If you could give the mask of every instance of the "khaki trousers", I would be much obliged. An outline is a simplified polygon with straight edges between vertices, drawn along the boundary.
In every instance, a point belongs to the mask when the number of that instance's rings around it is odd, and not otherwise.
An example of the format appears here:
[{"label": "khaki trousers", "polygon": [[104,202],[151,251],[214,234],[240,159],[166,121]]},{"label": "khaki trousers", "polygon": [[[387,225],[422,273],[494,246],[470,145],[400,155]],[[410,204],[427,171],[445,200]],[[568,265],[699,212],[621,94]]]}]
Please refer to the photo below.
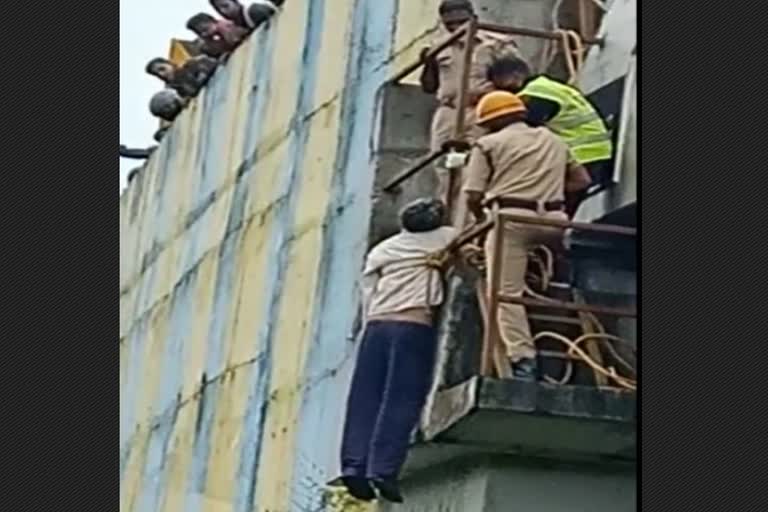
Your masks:
[{"label": "khaki trousers", "polygon": [[[460,169],[447,170],[442,163],[436,165],[436,171],[438,182],[438,197],[448,205],[449,198],[453,206],[451,214],[452,223],[459,228],[465,227],[468,221],[464,201],[461,193],[462,181],[462,174]],[[431,150],[436,151],[442,148],[443,144],[453,138],[456,116],[456,109],[447,105],[442,105],[437,108],[433,117],[431,129]],[[484,130],[475,124],[475,108],[466,108],[465,115],[466,139],[470,144],[486,133]],[[449,177],[451,172],[455,173],[453,185],[449,191]]]},{"label": "khaki trousers", "polygon": [[[522,297],[524,290],[529,251],[542,244],[555,248],[562,243],[564,230],[560,228],[506,222],[500,227],[504,231],[500,270],[501,275],[499,289],[499,293],[513,297]],[[499,303],[497,317],[500,337],[505,347],[507,355],[512,362],[534,358],[536,353],[529,326],[525,307],[521,305]],[[491,284],[495,243],[498,234],[495,229],[486,239],[485,249],[489,290]],[[500,209],[499,212],[517,215],[538,216],[534,211],[514,208]],[[548,212],[541,215],[547,218],[563,220],[568,220],[564,212]]]}]

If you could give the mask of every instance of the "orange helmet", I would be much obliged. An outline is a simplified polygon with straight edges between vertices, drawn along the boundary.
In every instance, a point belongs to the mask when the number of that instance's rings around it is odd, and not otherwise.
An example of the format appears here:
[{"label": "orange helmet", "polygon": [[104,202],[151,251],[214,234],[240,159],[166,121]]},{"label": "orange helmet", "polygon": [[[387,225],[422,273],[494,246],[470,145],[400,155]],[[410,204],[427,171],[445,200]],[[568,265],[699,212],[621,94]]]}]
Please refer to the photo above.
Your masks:
[{"label": "orange helmet", "polygon": [[477,105],[476,111],[477,123],[482,124],[502,116],[511,114],[528,112],[523,101],[516,95],[510,92],[502,91],[493,91],[483,96]]}]

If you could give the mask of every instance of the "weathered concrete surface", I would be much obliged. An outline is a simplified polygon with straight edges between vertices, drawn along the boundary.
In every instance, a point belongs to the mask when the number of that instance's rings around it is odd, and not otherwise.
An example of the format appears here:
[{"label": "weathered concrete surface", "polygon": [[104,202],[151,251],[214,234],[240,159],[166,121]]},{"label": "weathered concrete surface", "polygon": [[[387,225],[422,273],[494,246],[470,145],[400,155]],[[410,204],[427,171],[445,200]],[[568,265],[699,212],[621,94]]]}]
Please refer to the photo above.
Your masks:
[{"label": "weathered concrete surface", "polygon": [[633,512],[637,509],[636,500],[636,477],[634,468],[592,467],[588,465],[570,466],[558,464],[535,464],[510,458],[494,460],[489,471],[484,512],[506,512],[510,510],[535,510],[551,512]]},{"label": "weathered concrete surface", "polygon": [[373,245],[399,231],[398,211],[407,203],[420,197],[435,197],[437,188],[437,180],[432,166],[428,166],[392,192],[386,192],[382,190],[389,181],[424,155],[429,152],[430,121],[437,104],[433,97],[422,92],[419,87],[412,85],[384,86],[380,93],[380,114],[379,137],[377,143],[378,150],[374,156],[375,176],[372,202],[373,206],[369,236],[369,244]]},{"label": "weathered concrete surface", "polygon": [[533,510],[551,512],[630,512],[636,510],[636,477],[633,465],[598,466],[587,464],[573,465],[513,456],[487,455],[462,457],[408,476],[404,480],[402,489],[407,503],[396,506],[384,504],[379,508],[383,512],[396,511],[413,512],[507,512],[511,510]]},{"label": "weathered concrete surface", "polygon": [[[576,296],[589,304],[630,309],[637,307],[637,245],[634,237],[598,236],[583,233],[574,237],[571,243],[571,257],[574,273],[574,286]],[[616,344],[615,349],[626,362],[636,368],[637,364],[635,351],[637,347],[637,318],[600,316],[599,319],[608,332],[626,340],[627,344]],[[634,377],[623,368],[607,351],[603,350],[606,363],[614,366],[621,374]]]},{"label": "weathered concrete surface", "polygon": [[439,387],[443,389],[452,387],[477,374],[480,364],[484,327],[484,322],[478,300],[476,284],[481,277],[476,270],[457,266],[449,278],[445,306],[442,310],[439,326],[439,342],[441,354],[439,364],[441,369]]},{"label": "weathered concrete surface", "polygon": [[577,220],[590,222],[602,219],[614,212],[637,201],[637,182],[639,177],[637,165],[637,83],[633,53],[637,43],[637,0],[616,0],[611,3],[609,12],[604,16],[599,35],[605,39],[604,48],[593,47],[589,52],[580,76],[579,85],[584,92],[594,99],[604,116],[611,116],[617,155],[615,179],[616,185],[584,202],[578,213]]},{"label": "weathered concrete surface", "polygon": [[405,479],[403,483],[403,492],[406,499],[406,504],[396,506],[383,503],[379,508],[381,512],[472,512],[485,510],[486,495],[488,483],[488,474],[483,468],[473,465],[453,464],[433,467],[426,471]]},{"label": "weathered concrete surface", "polygon": [[[130,512],[185,512],[318,510],[325,483],[333,477],[338,451],[338,430],[355,344],[349,339],[358,304],[357,276],[367,245],[367,231],[373,176],[371,165],[378,90],[392,73],[392,42],[399,17],[395,0],[317,0],[287,3],[279,16],[252,35],[222,66],[205,89],[176,120],[163,141],[120,198],[120,289],[121,405],[120,446],[121,511]],[[325,442],[316,442],[319,430]]]},{"label": "weathered concrete surface", "polygon": [[636,445],[635,434],[636,400],[633,392],[584,386],[556,386],[547,384],[473,377],[465,383],[437,392],[432,403],[431,415],[438,418],[440,423],[429,432],[429,439],[434,442],[469,446],[481,452],[492,450],[560,460],[634,460]]}]

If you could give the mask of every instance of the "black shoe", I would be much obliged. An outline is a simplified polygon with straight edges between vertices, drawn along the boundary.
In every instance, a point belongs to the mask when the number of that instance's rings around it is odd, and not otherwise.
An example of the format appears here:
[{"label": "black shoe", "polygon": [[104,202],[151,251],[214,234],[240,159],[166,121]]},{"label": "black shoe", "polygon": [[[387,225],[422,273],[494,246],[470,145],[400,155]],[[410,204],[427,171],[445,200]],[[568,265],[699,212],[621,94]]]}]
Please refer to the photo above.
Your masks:
[{"label": "black shoe", "polygon": [[398,484],[395,479],[384,479],[380,480],[372,480],[373,485],[378,491],[381,498],[394,503],[403,503],[404,499],[402,495]]},{"label": "black shoe", "polygon": [[528,381],[533,381],[537,380],[537,365],[535,359],[523,359],[515,363],[511,363],[514,378],[516,379]]},{"label": "black shoe", "polygon": [[371,501],[376,498],[376,494],[372,488],[368,479],[362,477],[350,476],[343,476],[341,479],[349,494],[355,498],[362,501]]}]

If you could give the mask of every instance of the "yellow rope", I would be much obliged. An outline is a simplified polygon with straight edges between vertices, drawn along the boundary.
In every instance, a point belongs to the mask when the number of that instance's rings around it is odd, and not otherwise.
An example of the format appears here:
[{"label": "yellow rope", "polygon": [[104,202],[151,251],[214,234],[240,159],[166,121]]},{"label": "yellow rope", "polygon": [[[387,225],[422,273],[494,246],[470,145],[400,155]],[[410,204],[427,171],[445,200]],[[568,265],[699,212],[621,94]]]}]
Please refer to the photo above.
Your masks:
[{"label": "yellow rope", "polygon": [[596,372],[601,374],[616,382],[620,386],[632,390],[637,390],[637,381],[623,377],[616,372],[615,368],[611,367],[605,368],[597,363],[585,352],[578,345],[590,339],[618,339],[614,336],[605,334],[586,334],[581,336],[575,340],[571,340],[563,335],[549,331],[543,331],[534,336],[534,343],[543,338],[550,338],[561,342],[569,347],[568,354],[577,356],[582,360]]},{"label": "yellow rope", "polygon": [[[614,336],[612,340],[607,339],[609,338],[602,339],[599,341],[605,341],[604,345],[608,350],[613,358],[619,363],[630,373],[634,374],[637,370],[621,356],[618,354],[610,341],[624,344],[634,350],[636,348],[629,342],[622,338]],[[592,325],[598,334],[608,335],[603,325],[593,313],[589,312],[581,312],[580,315],[583,319],[587,319]]]},{"label": "yellow rope", "polygon": [[[564,343],[570,347],[566,353],[570,356],[577,355],[596,372],[611,378],[623,387],[630,389],[636,389],[636,381],[618,375],[613,367],[606,368],[596,362],[578,346],[585,341],[594,340],[603,341],[614,359],[631,373],[635,373],[635,369],[615,351],[612,342],[621,343],[631,346],[629,342],[619,337],[606,333],[604,327],[594,314],[587,312],[580,312],[580,317],[585,321],[591,323],[597,332],[593,333],[587,332],[588,326],[582,325],[583,335],[575,340],[571,340],[557,333],[546,331],[541,332],[534,337],[534,342],[543,337],[550,337]],[[537,264],[542,271],[539,281],[548,285],[542,288],[546,290],[554,271],[554,256],[550,248],[543,245],[536,248],[545,255],[544,261]],[[564,377],[558,381],[548,376],[544,376],[546,380],[552,383],[564,384],[569,381],[572,376],[573,368],[572,361],[568,358]],[[525,293],[540,300],[550,302],[558,302],[534,291],[526,284]]]}]

